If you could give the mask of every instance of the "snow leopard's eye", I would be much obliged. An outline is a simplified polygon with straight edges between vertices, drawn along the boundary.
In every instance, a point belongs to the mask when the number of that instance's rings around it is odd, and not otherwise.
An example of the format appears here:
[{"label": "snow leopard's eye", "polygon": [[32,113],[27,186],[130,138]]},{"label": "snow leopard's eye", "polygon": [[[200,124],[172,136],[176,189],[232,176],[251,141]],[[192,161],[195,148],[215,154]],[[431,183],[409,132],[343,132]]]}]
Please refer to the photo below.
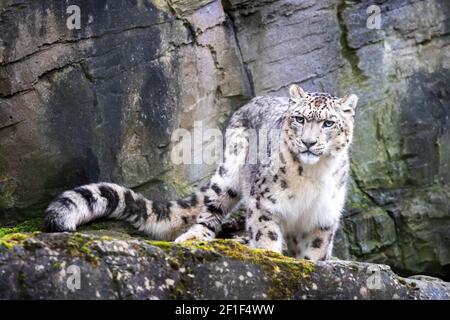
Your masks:
[{"label": "snow leopard's eye", "polygon": [[325,127],[331,127],[333,126],[335,122],[328,120],[324,122],[323,125]]},{"label": "snow leopard's eye", "polygon": [[305,121],[304,117],[300,116],[295,116],[294,118],[296,122],[301,123],[299,124],[304,124],[304,120]]}]

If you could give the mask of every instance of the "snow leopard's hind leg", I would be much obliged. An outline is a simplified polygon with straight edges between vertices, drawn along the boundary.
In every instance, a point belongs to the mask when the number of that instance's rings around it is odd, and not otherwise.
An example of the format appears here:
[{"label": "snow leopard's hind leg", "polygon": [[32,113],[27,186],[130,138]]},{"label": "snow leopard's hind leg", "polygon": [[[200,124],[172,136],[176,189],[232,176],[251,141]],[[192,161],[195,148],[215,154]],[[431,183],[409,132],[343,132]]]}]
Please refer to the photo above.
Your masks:
[{"label": "snow leopard's hind leg", "polygon": [[202,190],[204,197],[204,204],[197,216],[196,223],[188,231],[177,238],[174,242],[180,242],[194,240],[212,240],[220,230],[224,218],[233,211],[239,202],[242,196],[242,191],[240,182],[241,178],[241,170],[245,163],[249,145],[247,128],[246,130],[235,117],[226,133],[226,147],[224,155],[224,162],[220,164],[206,188]]}]

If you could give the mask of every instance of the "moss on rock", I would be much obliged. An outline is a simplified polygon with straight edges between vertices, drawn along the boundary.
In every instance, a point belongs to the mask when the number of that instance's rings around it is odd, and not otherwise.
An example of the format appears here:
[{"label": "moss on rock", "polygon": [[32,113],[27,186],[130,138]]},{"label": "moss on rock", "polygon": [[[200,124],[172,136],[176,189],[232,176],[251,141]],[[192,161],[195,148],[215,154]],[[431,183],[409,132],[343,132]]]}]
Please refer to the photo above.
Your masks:
[{"label": "moss on rock", "polygon": [[[181,250],[194,252],[198,251],[211,253],[209,258],[213,259],[216,256],[222,256],[248,263],[259,265],[271,280],[271,285],[268,294],[271,299],[282,299],[288,297],[292,297],[298,289],[299,282],[309,280],[310,274],[314,272],[315,268],[312,262],[302,259],[301,260],[285,256],[281,254],[267,250],[258,249],[254,249],[235,241],[226,239],[218,239],[208,242],[194,242],[176,243],[156,241],[148,241],[149,244],[156,246],[167,252],[173,253],[174,250]],[[179,254],[178,257],[183,258],[184,254]]]},{"label": "moss on rock", "polygon": [[[265,250],[253,249],[232,240],[216,240],[208,242],[198,242],[176,243],[135,239],[122,240],[110,237],[73,233],[40,234],[35,236],[31,233],[12,233],[1,238],[0,243],[8,248],[22,246],[13,250],[0,248],[3,261],[7,262],[0,265],[0,273],[7,274],[16,286],[0,286],[0,298],[37,297],[55,298],[114,299],[120,298],[127,299],[224,299],[351,299],[393,299],[426,299],[431,298],[448,299],[449,288],[448,283],[424,280],[414,280],[399,278],[386,266],[354,262],[333,261],[316,263],[292,258]],[[73,292],[67,287],[66,264],[78,266],[87,282],[83,282],[83,290]],[[381,289],[370,289],[366,283],[375,273],[383,285]],[[36,254],[35,248],[51,254]],[[41,276],[46,271],[46,277]]]},{"label": "moss on rock", "polygon": [[79,233],[75,233],[67,242],[67,249],[70,255],[74,257],[84,257],[88,261],[95,265],[99,265],[99,258],[91,249],[91,245],[96,241],[100,240],[99,238],[89,235]]},{"label": "moss on rock", "polygon": [[4,237],[6,235],[14,233],[33,232],[38,231],[42,231],[43,226],[42,225],[42,218],[33,218],[35,219],[30,219],[18,224],[15,226],[0,226],[0,238]]},{"label": "moss on rock", "polygon": [[27,239],[31,237],[34,234],[28,233],[10,233],[1,237],[0,238],[0,246],[6,247],[7,249],[11,249],[15,246],[22,243]]}]

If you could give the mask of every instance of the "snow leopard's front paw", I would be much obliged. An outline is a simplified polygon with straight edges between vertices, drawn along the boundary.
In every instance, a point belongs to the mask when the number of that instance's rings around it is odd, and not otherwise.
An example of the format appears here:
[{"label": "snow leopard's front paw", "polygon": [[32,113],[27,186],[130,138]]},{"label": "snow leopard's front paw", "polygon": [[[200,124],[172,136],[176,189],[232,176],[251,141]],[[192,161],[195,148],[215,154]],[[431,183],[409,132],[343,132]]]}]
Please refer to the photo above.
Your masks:
[{"label": "snow leopard's front paw", "polygon": [[202,224],[196,224],[193,226],[186,232],[177,237],[174,242],[179,243],[179,242],[192,241],[207,241],[211,240],[215,238],[215,233],[207,227]]}]

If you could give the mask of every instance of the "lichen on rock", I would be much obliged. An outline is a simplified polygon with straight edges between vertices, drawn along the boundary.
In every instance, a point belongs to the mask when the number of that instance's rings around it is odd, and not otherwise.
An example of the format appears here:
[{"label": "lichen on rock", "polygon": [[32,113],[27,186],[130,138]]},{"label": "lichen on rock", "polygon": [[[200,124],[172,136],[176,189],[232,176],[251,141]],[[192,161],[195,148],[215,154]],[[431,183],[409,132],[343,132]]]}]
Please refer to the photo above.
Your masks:
[{"label": "lichen on rock", "polygon": [[[0,238],[0,274],[4,275],[4,280],[0,286],[0,299],[32,298],[36,299],[243,299],[450,299],[450,284],[430,278],[405,279],[395,275],[388,266],[344,261],[313,262],[285,257],[279,254],[263,250],[253,249],[232,240],[218,240],[207,242],[176,243],[153,241],[136,238],[119,239],[111,236],[76,233],[39,234],[27,233],[11,233]],[[75,289],[67,285],[67,281],[73,274],[74,267],[79,270],[81,288]]]}]

